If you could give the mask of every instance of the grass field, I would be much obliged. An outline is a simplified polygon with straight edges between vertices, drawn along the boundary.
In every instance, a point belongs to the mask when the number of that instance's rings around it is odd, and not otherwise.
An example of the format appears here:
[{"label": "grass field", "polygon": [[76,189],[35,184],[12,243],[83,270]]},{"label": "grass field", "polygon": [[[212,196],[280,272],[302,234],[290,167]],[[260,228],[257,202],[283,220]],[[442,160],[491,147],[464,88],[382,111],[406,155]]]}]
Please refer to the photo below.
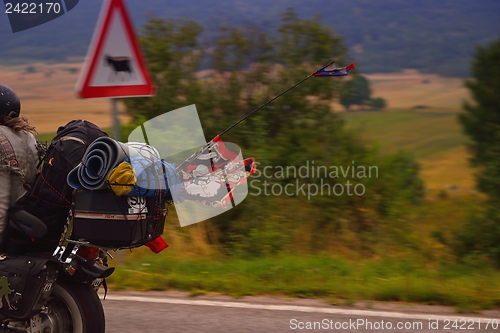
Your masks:
[{"label": "grass field", "polygon": [[177,289],[187,291],[194,295],[210,293],[222,293],[237,297],[264,294],[306,298],[320,297],[335,305],[344,305],[363,300],[415,302],[430,304],[439,304],[455,306],[457,310],[471,311],[494,307],[500,305],[500,274],[497,270],[450,263],[445,263],[429,267],[410,258],[394,258],[350,260],[344,258],[331,256],[287,256],[253,259],[209,260],[200,257],[196,258],[170,254],[169,256],[149,256],[133,261],[127,261],[125,266],[110,277],[111,286],[116,289],[157,290]]},{"label": "grass field", "polygon": [[[94,99],[84,100],[77,98],[74,88],[76,83],[81,63],[53,64],[34,63],[30,65],[7,66],[0,66],[0,81],[12,87],[21,97],[23,104],[23,113],[28,116],[38,128],[40,133],[53,133],[59,125],[77,117],[84,118],[103,127],[110,127],[111,121],[109,99]],[[429,74],[420,74],[413,71],[406,71],[402,73],[390,74],[372,74],[366,76],[371,82],[374,97],[382,97],[387,100],[389,109],[395,109],[410,108],[418,105],[447,110],[454,112],[459,109],[463,99],[467,97],[467,91],[462,86],[462,79],[444,78]],[[123,121],[127,120],[124,115]]]},{"label": "grass field", "polygon": [[[370,81],[374,97],[382,97],[387,99],[389,112],[360,112],[344,113],[349,127],[366,140],[368,144],[379,143],[382,154],[402,150],[411,151],[422,164],[422,175],[429,189],[441,189],[447,187],[456,187],[469,190],[473,188],[472,170],[467,165],[467,154],[464,147],[465,139],[456,120],[462,102],[468,95],[461,79],[440,77],[430,74],[422,74],[409,70],[401,73],[387,74],[371,74],[367,76]],[[35,63],[30,65],[0,67],[1,82],[8,83],[22,98],[22,111],[38,129],[39,133],[51,133],[40,137],[45,140],[49,139],[59,126],[73,119],[86,119],[104,128],[111,128],[110,103],[108,99],[96,99],[82,100],[77,97],[74,89],[80,68],[80,63],[56,64]],[[129,120],[123,112],[124,106],[119,104],[121,121],[125,123]],[[417,106],[426,108],[410,109]]]},{"label": "grass field", "polygon": [[[29,65],[15,66],[0,66],[0,82],[9,86],[15,90],[20,97],[22,105],[22,113],[27,116],[40,133],[55,133],[58,127],[74,119],[85,119],[94,123],[101,127],[110,128],[112,123],[110,101],[106,99],[89,99],[85,100],[77,98],[74,88],[77,80],[81,64],[54,64],[50,65],[39,63]],[[122,115],[122,121],[127,121],[126,117]],[[120,110],[124,107],[119,105]]]},{"label": "grass field", "polygon": [[344,113],[343,115],[347,122],[347,126],[358,135],[364,138],[370,143],[380,142],[380,148],[382,153],[392,153],[403,150],[412,152],[416,158],[421,159],[463,146],[465,143],[465,138],[462,134],[458,123],[456,113],[436,110],[430,111],[423,111],[402,109],[404,110],[381,112],[360,112]]},{"label": "grass field", "polygon": [[422,74],[412,70],[407,70],[401,73],[387,74],[371,74],[367,76],[372,85],[372,92],[375,97],[383,97],[388,103],[388,108],[393,109],[399,109],[412,108],[416,106],[424,106],[432,108],[455,111],[461,108],[462,101],[468,97],[468,92],[463,85],[463,79],[441,77],[431,74]]},{"label": "grass field", "polygon": [[369,144],[378,145],[381,153],[386,154],[392,153],[402,150],[411,152],[421,163],[421,175],[428,189],[453,189],[455,193],[470,192],[474,187],[473,170],[469,165],[468,160],[469,156],[466,149],[466,139],[462,132],[457,120],[457,111],[437,109],[404,109],[396,111],[376,112],[365,111],[342,114],[347,122],[347,127],[352,130]]}]

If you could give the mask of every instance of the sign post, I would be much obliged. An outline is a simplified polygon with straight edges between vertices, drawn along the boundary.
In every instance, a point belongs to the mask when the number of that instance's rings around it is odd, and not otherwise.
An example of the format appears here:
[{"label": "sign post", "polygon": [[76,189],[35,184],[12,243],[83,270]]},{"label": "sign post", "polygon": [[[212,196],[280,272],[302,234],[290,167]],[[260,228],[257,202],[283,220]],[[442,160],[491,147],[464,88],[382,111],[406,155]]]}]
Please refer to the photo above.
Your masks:
[{"label": "sign post", "polygon": [[120,136],[120,125],[118,116],[117,99],[115,98],[111,98],[111,105],[112,125],[112,129],[113,139],[114,137],[117,141],[121,140]]},{"label": "sign post", "polygon": [[111,98],[111,107],[113,122],[113,137],[119,141],[119,133],[118,114],[116,98],[154,96],[155,88],[150,75],[147,69],[135,35],[132,23],[123,0],[105,0],[102,7],[87,54],[85,62],[76,85],[76,90],[80,98]]}]

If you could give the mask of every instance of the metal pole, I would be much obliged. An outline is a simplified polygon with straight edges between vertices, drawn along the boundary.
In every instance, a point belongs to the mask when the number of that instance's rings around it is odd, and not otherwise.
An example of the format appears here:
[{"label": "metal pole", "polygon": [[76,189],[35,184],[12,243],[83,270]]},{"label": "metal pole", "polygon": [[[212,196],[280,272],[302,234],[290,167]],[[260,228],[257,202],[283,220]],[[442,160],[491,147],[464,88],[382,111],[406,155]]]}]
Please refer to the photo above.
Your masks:
[{"label": "metal pole", "polygon": [[118,115],[117,100],[116,98],[111,98],[111,102],[112,122],[112,135],[114,139],[118,141],[121,139],[120,136],[120,127]]}]

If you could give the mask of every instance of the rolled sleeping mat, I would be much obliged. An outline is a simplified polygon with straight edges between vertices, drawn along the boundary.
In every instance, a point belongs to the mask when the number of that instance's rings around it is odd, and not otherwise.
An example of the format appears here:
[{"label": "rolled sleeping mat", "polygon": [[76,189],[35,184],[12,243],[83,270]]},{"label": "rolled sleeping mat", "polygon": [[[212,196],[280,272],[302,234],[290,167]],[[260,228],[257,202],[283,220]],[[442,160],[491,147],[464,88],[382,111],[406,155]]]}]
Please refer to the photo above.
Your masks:
[{"label": "rolled sleeping mat", "polygon": [[110,171],[129,156],[131,148],[135,155],[136,149],[132,148],[125,144],[108,137],[101,137],[92,142],[87,149],[82,159],[81,163],[68,173],[67,181],[70,186],[76,189],[99,190],[107,187],[106,181]]}]

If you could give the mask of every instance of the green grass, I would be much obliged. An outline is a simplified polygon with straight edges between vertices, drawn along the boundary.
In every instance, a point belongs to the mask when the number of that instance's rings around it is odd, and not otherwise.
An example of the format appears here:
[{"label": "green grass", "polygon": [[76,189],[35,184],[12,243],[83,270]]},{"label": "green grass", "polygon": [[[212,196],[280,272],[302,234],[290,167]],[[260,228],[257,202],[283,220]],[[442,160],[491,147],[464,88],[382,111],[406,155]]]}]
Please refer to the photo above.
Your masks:
[{"label": "green grass", "polygon": [[[170,227],[164,236],[171,245],[166,251],[156,255],[144,248],[125,253],[116,271],[109,279],[111,287],[116,290],[130,289],[141,290],[165,290],[172,289],[186,291],[193,295],[212,293],[221,293],[236,297],[251,295],[279,295],[304,298],[322,298],[333,304],[349,304],[362,300],[412,302],[453,306],[459,311],[476,311],[500,306],[500,271],[483,257],[469,257],[458,263],[449,245],[453,240],[453,234],[463,222],[470,205],[481,206],[482,199],[478,196],[457,196],[444,199],[427,200],[417,206],[403,219],[386,223],[380,232],[380,240],[374,240],[370,243],[372,254],[366,258],[354,250],[348,255],[343,243],[338,247],[332,247],[319,254],[307,255],[296,250],[277,256],[244,259],[232,256],[208,256],[195,249],[201,245],[196,242],[186,243],[186,239],[174,239],[179,229]],[[300,242],[295,242],[295,247],[300,246]]]},{"label": "green grass", "polygon": [[38,134],[36,137],[38,141],[45,143],[48,145],[50,144],[51,140],[55,137],[55,133],[46,133],[42,134]]},{"label": "green grass", "polygon": [[368,144],[379,144],[381,152],[385,154],[393,153],[402,150],[412,152],[417,159],[426,158],[464,145],[466,140],[457,121],[457,113],[447,111],[409,110],[387,112],[362,112],[342,113],[343,117],[346,121],[346,126],[368,142]]},{"label": "green grass", "polygon": [[421,265],[410,258],[393,258],[357,260],[357,261],[331,256],[285,256],[244,260],[235,258],[223,260],[202,258],[186,258],[182,256],[171,256],[167,254],[149,255],[140,259],[128,260],[108,279],[112,289],[161,290],[173,289],[187,291],[194,295],[214,292],[226,294],[237,297],[260,294],[323,298],[334,304],[349,304],[358,300],[397,301],[450,305],[462,310],[479,310],[500,305],[500,272],[495,270],[472,265],[446,263],[435,266]]}]

